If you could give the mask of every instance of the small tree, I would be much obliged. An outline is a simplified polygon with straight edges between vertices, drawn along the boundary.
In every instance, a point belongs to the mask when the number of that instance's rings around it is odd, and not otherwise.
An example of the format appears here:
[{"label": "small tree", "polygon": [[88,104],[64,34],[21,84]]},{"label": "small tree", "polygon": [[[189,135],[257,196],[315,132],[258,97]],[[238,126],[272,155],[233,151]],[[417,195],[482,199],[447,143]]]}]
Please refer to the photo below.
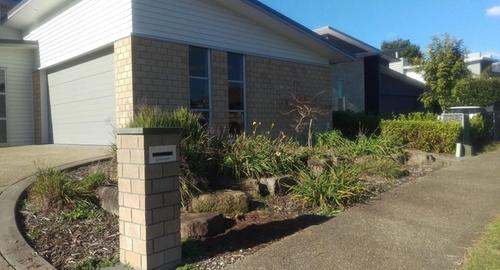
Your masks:
[{"label": "small tree", "polygon": [[471,78],[467,78],[461,80],[457,82],[453,90],[453,94],[455,101],[454,105],[461,106],[486,106],[494,104],[500,101],[500,79]]},{"label": "small tree", "polygon": [[399,57],[408,58],[411,64],[416,64],[423,56],[419,45],[413,44],[408,38],[407,40],[399,39],[390,41],[384,41],[381,46],[381,48],[384,54],[389,55],[396,58],[396,51]]},{"label": "small tree", "polygon": [[314,123],[320,116],[324,116],[328,113],[328,109],[318,103],[317,100],[324,92],[321,92],[316,95],[312,97],[309,97],[292,93],[290,93],[290,99],[288,104],[291,110],[283,114],[288,115],[295,115],[295,122],[292,126],[296,132],[301,133],[307,129],[307,143],[309,148],[312,148],[313,142],[313,131]]},{"label": "small tree", "polygon": [[423,64],[424,78],[427,83],[428,89],[422,96],[421,99],[425,107],[429,108],[437,103],[443,110],[454,103],[452,91],[458,81],[469,76],[469,71],[464,61],[466,52],[462,40],[458,40],[446,34],[442,36],[435,36],[428,48],[428,55],[425,56],[422,62]]}]

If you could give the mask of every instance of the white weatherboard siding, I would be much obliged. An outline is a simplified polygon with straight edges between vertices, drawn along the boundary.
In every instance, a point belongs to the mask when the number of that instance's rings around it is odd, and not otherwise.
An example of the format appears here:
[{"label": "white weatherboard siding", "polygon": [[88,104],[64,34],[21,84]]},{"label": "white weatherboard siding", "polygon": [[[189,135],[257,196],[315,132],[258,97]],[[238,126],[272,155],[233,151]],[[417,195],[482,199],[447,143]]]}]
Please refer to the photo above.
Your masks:
[{"label": "white weatherboard siding", "polygon": [[[51,66],[76,57],[113,43],[114,41],[130,35],[132,30],[132,19],[131,0],[82,0],[49,20],[40,26],[35,28],[27,33],[24,38],[26,40],[39,41],[40,63],[41,68]],[[151,0],[144,0],[147,2]]]},{"label": "white weatherboard siding", "polygon": [[33,111],[33,101],[32,78],[32,73],[34,64],[34,51],[29,49],[2,47],[0,50],[0,68],[6,70],[6,96],[7,118],[7,145],[13,145],[34,144]]},{"label": "white weatherboard siding", "polygon": [[0,26],[0,39],[9,39],[18,40],[22,40],[22,36],[20,32],[14,29],[4,26]]},{"label": "white weatherboard siding", "polygon": [[109,145],[115,142],[114,135],[116,124],[115,101],[114,78],[114,61],[113,54],[110,54],[60,70],[48,74],[50,112],[51,118],[53,142],[59,144]]},{"label": "white weatherboard siding", "polygon": [[328,60],[313,52],[289,40],[278,33],[268,30],[265,26],[246,18],[243,14],[238,14],[220,5],[214,1],[200,0],[133,0],[133,33],[161,38],[173,41],[251,54],[322,64],[328,64]]}]

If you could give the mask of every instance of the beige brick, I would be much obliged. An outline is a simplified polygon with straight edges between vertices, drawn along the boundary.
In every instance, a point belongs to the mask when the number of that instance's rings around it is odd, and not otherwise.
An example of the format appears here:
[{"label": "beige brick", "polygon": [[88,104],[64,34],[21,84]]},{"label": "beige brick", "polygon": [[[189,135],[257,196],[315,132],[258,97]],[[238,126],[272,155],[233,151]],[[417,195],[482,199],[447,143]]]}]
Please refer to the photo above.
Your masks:
[{"label": "beige brick", "polygon": [[136,238],[141,239],[141,225],[128,222],[124,222],[124,235],[132,238]]},{"label": "beige brick", "polygon": [[164,198],[163,194],[149,194],[145,199],[145,205],[141,205],[141,208],[147,209],[151,209],[160,208],[164,206],[163,198]]},{"label": "beige brick", "polygon": [[132,189],[131,188],[131,181],[128,179],[119,178],[118,181],[118,186],[119,192],[123,192],[130,193]]},{"label": "beige brick", "polygon": [[123,261],[127,264],[134,268],[138,269],[142,267],[142,260],[141,255],[134,252],[129,251],[125,251],[124,253],[124,257]]},{"label": "beige brick", "polygon": [[180,219],[178,218],[168,221],[164,222],[164,232],[165,234],[169,234],[176,233],[180,231]]},{"label": "beige brick", "polygon": [[143,165],[127,164],[123,164],[122,167],[122,173],[121,177],[132,179],[139,179],[140,177],[139,173],[140,167],[143,167]]},{"label": "beige brick", "polygon": [[141,201],[143,201],[142,196],[137,194],[125,193],[123,193],[124,206],[126,207],[138,209],[141,208]]},{"label": "beige brick", "polygon": [[136,194],[147,194],[151,193],[151,183],[150,181],[138,180],[131,180],[131,191],[129,192]]},{"label": "beige brick", "polygon": [[164,193],[164,197],[163,202],[165,206],[178,205],[180,204],[180,191],[171,191],[173,192]]},{"label": "beige brick", "polygon": [[148,242],[144,240],[136,239],[131,239],[133,243],[133,251],[136,253],[145,255],[148,254]]},{"label": "beige brick", "polygon": [[162,223],[156,223],[158,224],[154,224],[147,226],[142,226],[141,229],[141,239],[144,240],[151,240],[153,239],[164,235],[164,224]]},{"label": "beige brick", "polygon": [[130,163],[135,164],[145,164],[145,151],[141,149],[133,149],[128,151],[130,151]]},{"label": "beige brick", "polygon": [[[120,163],[129,163],[130,161],[130,151],[131,150],[127,149],[118,148],[117,151],[117,162]],[[121,138],[124,136],[118,136]]]},{"label": "beige brick", "polygon": [[163,221],[167,221],[173,219],[175,214],[174,211],[174,207],[162,207],[164,208],[153,209],[152,211],[153,223],[155,223]]},{"label": "beige brick", "polygon": [[176,234],[171,234],[158,238],[154,239],[154,252],[158,252],[167,250],[168,249],[176,246]]},{"label": "beige brick", "polygon": [[120,249],[124,249],[128,251],[133,251],[133,242],[132,238],[129,237],[124,235],[120,235],[119,239],[120,245]]},{"label": "beige brick", "polygon": [[147,225],[151,224],[152,220],[152,217],[151,210],[133,209],[132,208],[131,213],[132,222],[143,225]]},{"label": "beige brick", "polygon": [[138,138],[141,135],[119,135],[122,137],[121,140],[121,144],[119,148],[134,149],[139,149]]},{"label": "beige brick", "polygon": [[130,222],[132,221],[132,209],[127,207],[119,207],[119,217],[121,221],[125,221]]},{"label": "beige brick", "polygon": [[180,246],[179,246],[168,249],[169,250],[165,251],[165,261],[166,263],[175,262],[180,262],[180,261],[182,258],[182,250]]},{"label": "beige brick", "polygon": [[[165,263],[165,254],[164,252],[160,252],[158,253],[152,254],[146,257],[147,256],[143,256],[143,263],[142,265],[143,269],[155,269],[156,267],[163,266]],[[163,268],[166,269],[172,269],[170,268]]]}]

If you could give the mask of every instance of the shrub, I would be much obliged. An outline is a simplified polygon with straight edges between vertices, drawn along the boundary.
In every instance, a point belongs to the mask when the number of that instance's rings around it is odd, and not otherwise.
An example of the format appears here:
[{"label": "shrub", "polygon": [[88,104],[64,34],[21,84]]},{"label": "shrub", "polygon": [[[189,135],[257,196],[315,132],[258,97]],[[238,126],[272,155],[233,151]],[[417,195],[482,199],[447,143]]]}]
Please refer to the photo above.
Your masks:
[{"label": "shrub", "polygon": [[453,153],[456,145],[460,138],[462,129],[460,124],[455,122],[450,122],[410,120],[383,120],[381,123],[382,136],[388,140],[392,140],[395,144],[404,145],[409,148],[430,152],[441,153]]},{"label": "shrub", "polygon": [[466,78],[458,81],[453,90],[453,94],[455,101],[455,106],[488,106],[500,101],[500,80],[496,79],[472,78]]},{"label": "shrub", "polygon": [[369,135],[373,134],[377,132],[379,127],[380,118],[374,115],[365,113],[349,111],[335,111],[332,118],[333,124],[332,123],[333,129],[338,130],[345,136],[353,140],[359,133],[369,134]]},{"label": "shrub", "polygon": [[359,134],[354,141],[352,141],[345,137],[338,131],[333,131],[322,133],[316,135],[316,146],[320,148],[328,148],[333,150],[335,154],[341,157],[351,158],[352,159],[358,156],[374,155],[375,156],[388,156],[401,153],[401,148],[388,138],[373,135],[369,136],[363,134]]},{"label": "shrub", "polygon": [[366,190],[359,179],[360,173],[359,168],[344,166],[341,166],[333,168],[329,167],[322,171],[319,175],[307,170],[301,170],[298,174],[298,179],[297,184],[290,187],[293,198],[300,200],[313,207],[318,207],[323,212],[332,212],[328,209],[336,209],[340,207],[354,203],[364,194]]},{"label": "shrub", "polygon": [[79,201],[90,199],[94,195],[86,187],[85,185],[73,180],[65,173],[55,169],[39,169],[36,175],[36,180],[29,189],[30,197],[35,204],[42,209],[46,210],[53,207],[60,208],[66,205],[74,206]]},{"label": "shrub", "polygon": [[392,179],[396,179],[401,177],[405,175],[405,173],[402,169],[400,164],[399,164],[394,160],[390,158],[369,158],[358,161],[357,166],[364,176],[380,176],[386,178]]},{"label": "shrub", "polygon": [[269,135],[247,135],[243,134],[238,136],[226,145],[223,163],[224,171],[238,179],[249,178],[257,178],[280,175],[291,174],[297,171],[305,165],[304,156],[305,152],[301,151],[299,143],[293,139],[285,136],[281,136],[277,138],[273,138]]},{"label": "shrub", "polygon": [[473,117],[470,121],[470,131],[471,141],[472,145],[480,148],[483,147],[493,140],[493,120],[480,114]]},{"label": "shrub", "polygon": [[438,121],[438,115],[434,113],[430,112],[415,112],[411,113],[405,114],[400,114],[394,118],[395,120],[408,121],[414,120],[417,121]]}]

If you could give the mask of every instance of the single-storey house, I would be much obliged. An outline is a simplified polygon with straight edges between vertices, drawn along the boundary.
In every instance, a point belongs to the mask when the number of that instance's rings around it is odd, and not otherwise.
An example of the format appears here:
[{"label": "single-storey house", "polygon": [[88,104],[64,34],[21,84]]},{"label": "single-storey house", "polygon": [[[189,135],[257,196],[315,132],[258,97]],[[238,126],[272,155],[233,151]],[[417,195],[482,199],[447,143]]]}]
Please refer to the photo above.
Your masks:
[{"label": "single-storey house", "polygon": [[[322,91],[321,105],[331,107],[333,100],[333,65],[355,59],[350,54],[323,39],[314,32],[255,0],[105,0],[22,0],[3,17],[0,29],[0,145],[17,145],[38,143],[106,145],[114,142],[115,129],[126,126],[140,105],[158,105],[168,110],[183,106],[202,113],[209,125],[215,127],[238,126],[242,129],[251,127],[253,121],[260,122],[266,128],[274,122],[277,130],[289,129],[293,120],[283,114],[288,111],[287,100],[292,91],[313,96]],[[331,126],[330,114],[317,121],[322,130]]]},{"label": "single-storey house", "polygon": [[349,62],[338,63],[333,65],[334,101],[334,110],[340,110],[363,111],[371,113],[384,115],[389,114],[405,113],[424,110],[418,99],[425,89],[425,84],[406,75],[393,70],[389,68],[389,63],[394,60],[382,55],[380,50],[362,41],[329,26],[314,30],[331,44],[354,56],[356,60]]}]

